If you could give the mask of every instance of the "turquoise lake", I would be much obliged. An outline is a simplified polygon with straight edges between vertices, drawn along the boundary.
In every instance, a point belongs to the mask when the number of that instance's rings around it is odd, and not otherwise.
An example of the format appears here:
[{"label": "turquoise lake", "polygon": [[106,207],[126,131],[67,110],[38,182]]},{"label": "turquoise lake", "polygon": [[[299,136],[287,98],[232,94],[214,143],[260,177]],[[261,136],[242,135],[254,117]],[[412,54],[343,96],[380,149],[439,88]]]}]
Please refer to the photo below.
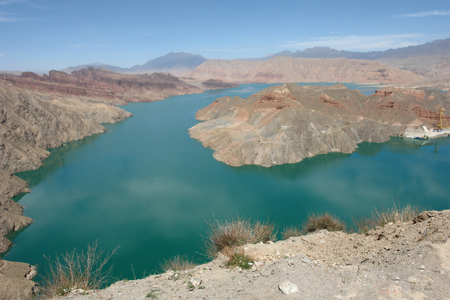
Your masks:
[{"label": "turquoise lake", "polygon": [[[74,249],[82,249],[97,240],[100,247],[108,252],[121,246],[111,260],[114,265],[114,277],[129,279],[160,271],[160,263],[178,254],[186,254],[199,262],[204,261],[202,236],[208,231],[207,221],[237,216],[269,220],[279,225],[279,233],[285,226],[301,224],[310,212],[330,212],[349,222],[357,215],[368,214],[374,210],[411,204],[437,210],[450,209],[450,138],[425,141],[392,138],[388,143],[361,143],[358,151],[350,155],[338,153],[317,156],[299,163],[266,168],[257,166],[231,167],[214,159],[212,150],[203,147],[199,141],[189,138],[188,129],[198,123],[193,114],[218,98],[226,95],[246,97],[271,85],[265,84],[251,84],[228,90],[213,90],[202,94],[178,96],[159,102],[132,104],[122,107],[136,116],[116,124],[105,124],[109,132],[70,143],[65,147],[51,149],[52,154],[39,170],[16,174],[29,182],[32,192],[15,198],[25,207],[25,215],[34,219],[34,223],[20,232],[10,236],[14,243],[13,248],[4,255],[4,259],[29,263],[37,266],[40,273],[44,273],[46,264],[44,257]],[[367,95],[375,91],[375,87],[346,84],[349,88],[357,88]]]}]

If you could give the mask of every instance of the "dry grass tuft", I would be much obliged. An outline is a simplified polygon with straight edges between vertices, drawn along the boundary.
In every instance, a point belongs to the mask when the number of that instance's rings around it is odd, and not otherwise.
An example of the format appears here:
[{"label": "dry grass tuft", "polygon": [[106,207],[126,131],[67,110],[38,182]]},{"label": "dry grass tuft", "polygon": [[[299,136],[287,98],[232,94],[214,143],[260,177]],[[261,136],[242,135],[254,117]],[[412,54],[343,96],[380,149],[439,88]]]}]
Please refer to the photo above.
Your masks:
[{"label": "dry grass tuft", "polygon": [[88,245],[87,250],[77,254],[76,249],[56,257],[56,260],[51,261],[51,258],[46,258],[49,264],[49,269],[46,276],[43,281],[43,294],[47,297],[61,296],[66,294],[75,289],[91,290],[100,288],[106,284],[111,280],[110,276],[112,271],[112,266],[105,270],[107,264],[110,258],[114,255],[118,248],[114,249],[110,254],[98,249],[98,245],[96,241],[93,245]]},{"label": "dry grass tuft", "polygon": [[303,228],[303,232],[308,233],[313,232],[317,230],[326,229],[329,231],[343,231],[346,227],[344,223],[334,216],[328,213],[324,213],[322,214],[313,214],[309,215],[308,220],[304,223]]},{"label": "dry grass tuft", "polygon": [[394,202],[394,206],[384,211],[379,211],[376,209],[369,217],[365,216],[354,219],[353,220],[356,231],[361,233],[365,233],[372,229],[385,226],[386,224],[400,222],[409,222],[422,212],[421,207],[408,205],[401,209],[398,210]]},{"label": "dry grass tuft", "polygon": [[304,234],[303,230],[302,230],[298,227],[286,227],[281,234],[282,239],[289,239],[290,237],[294,237],[301,236]]},{"label": "dry grass tuft", "polygon": [[236,218],[223,221],[215,220],[209,223],[209,232],[205,242],[207,255],[213,257],[219,252],[226,248],[231,248],[240,246],[249,243],[266,242],[275,239],[276,235],[275,230],[275,225],[268,222],[252,221],[248,219],[241,219],[237,217]]},{"label": "dry grass tuft", "polygon": [[276,238],[276,228],[274,224],[270,223],[267,221],[265,222],[257,221],[252,225],[253,233],[253,238],[252,242],[254,243],[261,242],[265,243],[269,241],[274,241]]},{"label": "dry grass tuft", "polygon": [[161,266],[164,271],[170,271],[168,270],[177,271],[183,271],[191,269],[193,269],[197,264],[192,261],[185,256],[176,255],[176,256],[170,259],[164,261],[161,265]]}]

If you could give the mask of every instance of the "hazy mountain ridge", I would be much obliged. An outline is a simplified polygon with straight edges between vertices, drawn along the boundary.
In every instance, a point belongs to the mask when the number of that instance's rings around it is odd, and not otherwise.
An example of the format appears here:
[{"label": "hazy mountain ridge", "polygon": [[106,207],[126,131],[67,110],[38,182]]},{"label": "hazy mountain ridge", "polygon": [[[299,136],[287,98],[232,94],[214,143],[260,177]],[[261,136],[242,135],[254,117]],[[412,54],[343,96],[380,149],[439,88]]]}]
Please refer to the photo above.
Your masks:
[{"label": "hazy mountain ridge", "polygon": [[179,71],[191,70],[195,68],[200,65],[207,60],[207,59],[200,55],[182,52],[177,53],[171,52],[164,56],[151,60],[146,63],[142,65],[136,65],[127,70],[127,72],[156,72],[154,71],[163,72],[168,72],[172,73],[174,71],[181,70]]},{"label": "hazy mountain ridge", "polygon": [[68,74],[72,73],[73,71],[77,71],[83,69],[91,67],[94,68],[100,68],[116,72],[121,73],[122,73],[128,70],[127,68],[122,68],[111,65],[109,65],[101,63],[90,63],[92,64],[80,65],[73,67],[68,67],[60,71],[64,72]]},{"label": "hazy mountain ridge", "polygon": [[307,48],[303,51],[297,50],[295,53],[287,50],[267,56],[253,59],[251,60],[267,60],[273,57],[278,56],[305,58],[340,58],[355,59],[374,60],[397,57],[402,58],[414,56],[439,55],[450,56],[450,38],[429,42],[424,44],[380,51],[361,52],[357,52],[342,50],[338,50],[328,47],[319,47]]},{"label": "hazy mountain ridge", "polygon": [[182,52],[177,53],[171,52],[169,54],[150,60],[142,65],[136,65],[130,68],[123,68],[101,63],[93,63],[84,65],[80,65],[73,67],[69,67],[60,71],[68,73],[90,67],[101,68],[112,71],[125,74],[137,74],[161,72],[167,72],[175,75],[186,73],[203,63],[207,59],[200,55]]},{"label": "hazy mountain ridge", "polygon": [[[408,70],[427,77],[431,79],[446,79],[447,73],[441,68],[445,69],[446,63],[450,61],[450,38],[429,42],[424,44],[380,51],[362,52],[355,52],[343,50],[338,50],[328,47],[320,47],[306,48],[306,50],[293,52],[287,50],[277,53],[267,55],[263,57],[253,58],[235,59],[230,61],[265,61],[277,56],[304,58],[338,58],[372,60],[377,60],[389,66]],[[88,67],[101,68],[125,74],[137,74],[159,72],[167,72],[179,76],[187,73],[209,60],[200,55],[196,54],[181,52],[177,53],[171,52],[166,55],[150,60],[142,65],[136,65],[130,68],[122,68],[111,65],[99,63],[94,63],[67,68],[61,71],[68,73]]]}]

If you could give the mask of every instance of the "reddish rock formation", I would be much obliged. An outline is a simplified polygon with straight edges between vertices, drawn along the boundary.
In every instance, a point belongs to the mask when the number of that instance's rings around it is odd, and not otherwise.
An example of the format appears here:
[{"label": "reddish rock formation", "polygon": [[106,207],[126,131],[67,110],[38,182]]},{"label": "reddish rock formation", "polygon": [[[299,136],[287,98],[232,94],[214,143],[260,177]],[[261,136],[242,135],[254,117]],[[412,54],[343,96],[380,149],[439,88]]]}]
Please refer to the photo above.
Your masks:
[{"label": "reddish rock formation", "polygon": [[380,119],[384,121],[399,122],[403,124],[414,123],[414,125],[426,124],[429,125],[436,125],[439,121],[439,108],[441,107],[448,112],[445,117],[449,123],[448,110],[450,107],[450,94],[427,90],[411,89],[385,88],[376,91],[370,98],[371,100],[363,111],[365,113],[372,117]]},{"label": "reddish rock formation", "polygon": [[31,72],[24,72],[21,77],[4,77],[0,79],[9,81],[20,87],[30,90],[34,90],[46,93],[54,93],[64,95],[79,96],[92,99],[90,100],[111,102],[119,104],[124,104],[127,102],[143,102],[161,100],[167,97],[175,95],[198,93],[204,92],[200,88],[190,85],[176,77],[172,75],[159,73],[136,75],[125,75],[102,69],[95,69],[90,67],[77,71],[73,71],[70,75],[60,71],[51,70],[48,75],[40,76]]}]

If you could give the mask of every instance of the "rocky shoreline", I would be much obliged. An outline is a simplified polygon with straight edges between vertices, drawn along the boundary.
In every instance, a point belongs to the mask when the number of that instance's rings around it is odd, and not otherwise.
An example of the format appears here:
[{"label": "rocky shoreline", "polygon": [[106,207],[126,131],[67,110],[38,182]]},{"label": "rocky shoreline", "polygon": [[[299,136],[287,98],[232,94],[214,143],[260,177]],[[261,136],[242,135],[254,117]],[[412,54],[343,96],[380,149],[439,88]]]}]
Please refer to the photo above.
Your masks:
[{"label": "rocky shoreline", "polygon": [[226,267],[227,258],[220,254],[215,260],[186,271],[169,271],[163,274],[154,275],[138,280],[120,281],[103,290],[88,291],[75,290],[60,299],[86,300],[105,299],[255,299],[450,299],[450,210],[424,212],[408,223],[390,223],[383,227],[378,227],[365,234],[351,234],[322,230],[306,235],[266,244],[249,244],[241,247],[244,252],[255,260],[250,270]]},{"label": "rocky shoreline", "polygon": [[[108,104],[87,102],[73,96],[65,96],[38,92],[22,89],[6,81],[0,80],[0,186],[0,253],[8,250],[13,244],[5,236],[31,224],[33,219],[23,216],[23,207],[11,198],[23,193],[30,192],[25,181],[17,177],[12,173],[38,169],[50,153],[45,149],[63,146],[67,142],[79,140],[91,135],[105,132],[107,130],[99,123],[113,123],[121,121],[133,115],[120,108]],[[7,299],[28,298],[36,292],[36,284],[30,280],[35,274],[34,267],[25,263],[11,262],[0,260],[0,291],[9,293],[12,298],[8,298],[0,293],[0,298],[4,297]]]}]

